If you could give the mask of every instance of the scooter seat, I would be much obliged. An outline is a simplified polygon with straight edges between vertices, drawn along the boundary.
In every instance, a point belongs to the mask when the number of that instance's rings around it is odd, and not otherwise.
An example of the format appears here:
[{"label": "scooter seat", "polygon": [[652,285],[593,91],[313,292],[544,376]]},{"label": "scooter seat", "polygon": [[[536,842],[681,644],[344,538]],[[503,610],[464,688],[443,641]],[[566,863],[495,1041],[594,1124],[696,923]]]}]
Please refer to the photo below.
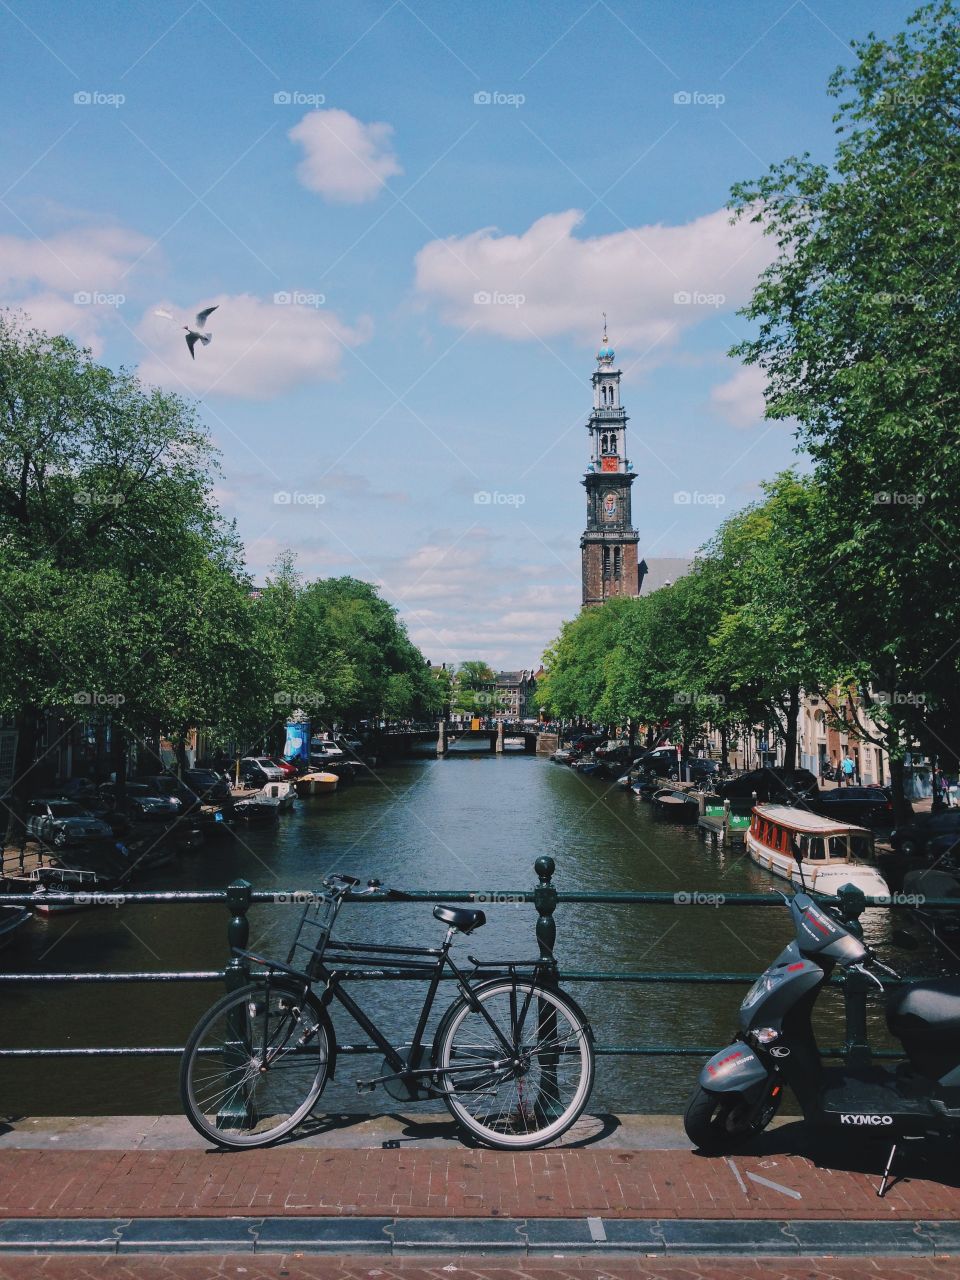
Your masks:
[{"label": "scooter seat", "polygon": [[955,1033],[960,1034],[960,977],[918,982],[893,991],[887,1002],[887,1020],[890,1030],[898,1035],[905,1031],[923,1028],[936,1028],[946,1034]]},{"label": "scooter seat", "polygon": [[887,1023],[891,1032],[901,1040],[912,1065],[926,1078],[952,1084],[957,1083],[953,1078],[960,1063],[960,977],[914,983],[891,993],[887,1005]]}]

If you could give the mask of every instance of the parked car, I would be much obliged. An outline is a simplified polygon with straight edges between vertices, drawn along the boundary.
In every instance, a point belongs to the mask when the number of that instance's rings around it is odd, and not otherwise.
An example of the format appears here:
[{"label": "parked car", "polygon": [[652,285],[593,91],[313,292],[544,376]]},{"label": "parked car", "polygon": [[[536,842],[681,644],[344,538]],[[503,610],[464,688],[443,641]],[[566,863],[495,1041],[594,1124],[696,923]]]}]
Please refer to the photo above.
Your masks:
[{"label": "parked car", "polygon": [[344,760],[346,757],[344,751],[334,743],[329,741],[319,741],[311,744],[310,749],[310,764],[316,766],[322,766],[326,763]]},{"label": "parked car", "polygon": [[109,824],[96,818],[75,802],[54,798],[33,800],[28,803],[26,827],[27,835],[57,848],[103,840],[112,840],[113,833]]},{"label": "parked car", "polygon": [[297,777],[301,770],[294,764],[281,758],[271,757],[271,762],[282,772],[284,780],[291,780]]},{"label": "parked car", "polygon": [[797,805],[810,808],[819,800],[819,786],[816,778],[809,770],[767,767],[742,774],[735,778],[723,780],[717,784],[716,793],[723,799],[739,800],[750,799],[755,792],[757,801]]},{"label": "parked car", "polygon": [[284,772],[268,757],[245,757],[240,760],[240,776],[242,781],[255,783],[261,787],[265,782],[281,781],[285,780]]},{"label": "parked car", "polygon": [[194,794],[205,801],[222,801],[229,800],[231,796],[229,780],[221,773],[212,769],[193,768],[184,772],[182,780],[186,787]]},{"label": "parked car", "polygon": [[824,816],[877,829],[888,829],[893,823],[893,807],[891,793],[881,786],[851,786],[822,791],[818,798],[817,809]]},{"label": "parked car", "polygon": [[675,779],[679,777],[678,754],[676,746],[661,746],[641,753],[633,762],[633,769],[640,773],[646,774],[652,771],[656,775]]},{"label": "parked car", "polygon": [[[695,783],[714,787],[721,777],[720,761],[706,758],[696,758],[683,762],[685,777],[689,776],[689,780]],[[685,771],[688,765],[689,774]]]},{"label": "parked car", "polygon": [[172,821],[180,816],[185,806],[181,798],[171,793],[159,795],[154,792],[149,785],[142,783],[127,783],[122,794],[116,783],[107,783],[99,788],[100,796],[133,822],[157,821],[164,822]]},{"label": "parked car", "polygon": [[896,828],[891,834],[890,840],[894,850],[908,859],[931,857],[934,841],[939,846],[960,839],[960,809],[949,809],[936,814],[929,813],[917,816],[910,822]]}]

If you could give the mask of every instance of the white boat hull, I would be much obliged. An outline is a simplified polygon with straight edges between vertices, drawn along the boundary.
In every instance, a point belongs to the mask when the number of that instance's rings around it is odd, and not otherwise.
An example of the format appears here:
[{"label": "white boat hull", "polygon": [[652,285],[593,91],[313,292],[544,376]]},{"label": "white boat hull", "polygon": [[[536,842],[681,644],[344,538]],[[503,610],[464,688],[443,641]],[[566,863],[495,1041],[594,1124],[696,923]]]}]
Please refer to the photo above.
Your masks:
[{"label": "white boat hull", "polygon": [[[806,860],[802,863],[805,889],[835,896],[840,886],[852,883],[869,898],[890,899],[889,887],[877,869],[866,864],[841,861],[835,863]],[[801,885],[800,869],[792,856],[774,850],[760,842],[749,829],[745,834],[745,844],[750,857],[757,865],[797,886]]]}]

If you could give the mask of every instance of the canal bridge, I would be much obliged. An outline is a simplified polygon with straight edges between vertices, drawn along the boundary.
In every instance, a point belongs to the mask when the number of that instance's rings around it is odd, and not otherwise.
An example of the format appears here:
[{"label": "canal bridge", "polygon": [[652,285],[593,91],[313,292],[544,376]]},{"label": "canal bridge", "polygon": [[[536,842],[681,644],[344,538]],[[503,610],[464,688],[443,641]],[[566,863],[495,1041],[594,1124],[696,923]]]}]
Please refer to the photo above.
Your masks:
[{"label": "canal bridge", "polygon": [[491,727],[473,728],[440,720],[436,727],[405,730],[382,735],[375,745],[376,755],[422,755],[434,751],[441,756],[450,753],[485,753],[550,754],[558,748],[559,740],[555,733],[542,733],[537,729],[501,721]]}]

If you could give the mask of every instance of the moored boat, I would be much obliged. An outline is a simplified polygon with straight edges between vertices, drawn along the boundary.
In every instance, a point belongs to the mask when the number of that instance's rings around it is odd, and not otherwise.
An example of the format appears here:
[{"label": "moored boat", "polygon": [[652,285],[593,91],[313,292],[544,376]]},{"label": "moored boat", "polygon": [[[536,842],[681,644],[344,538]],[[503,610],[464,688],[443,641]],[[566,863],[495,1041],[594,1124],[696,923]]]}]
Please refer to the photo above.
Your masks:
[{"label": "moored boat", "polygon": [[297,794],[301,796],[328,793],[335,791],[340,783],[337,775],[328,771],[317,771],[304,774],[297,780],[296,785]]},{"label": "moored boat", "polygon": [[695,822],[699,815],[699,806],[697,800],[684,791],[672,788],[661,788],[653,793],[651,798],[654,809],[660,815],[673,821],[682,822]]},{"label": "moored boat", "polygon": [[745,834],[746,847],[753,861],[774,874],[798,884],[801,880],[801,871],[795,856],[795,849],[801,854],[803,882],[808,890],[835,896],[840,886],[852,883],[870,898],[890,899],[889,887],[876,867],[868,864],[874,853],[874,837],[870,829],[833,820],[805,810],[774,804],[759,804],[754,807],[750,825]]},{"label": "moored boat", "polygon": [[258,791],[245,795],[240,799],[252,799],[261,798],[278,800],[277,806],[278,812],[286,812],[293,808],[295,797],[294,786],[289,782],[268,782]]}]

